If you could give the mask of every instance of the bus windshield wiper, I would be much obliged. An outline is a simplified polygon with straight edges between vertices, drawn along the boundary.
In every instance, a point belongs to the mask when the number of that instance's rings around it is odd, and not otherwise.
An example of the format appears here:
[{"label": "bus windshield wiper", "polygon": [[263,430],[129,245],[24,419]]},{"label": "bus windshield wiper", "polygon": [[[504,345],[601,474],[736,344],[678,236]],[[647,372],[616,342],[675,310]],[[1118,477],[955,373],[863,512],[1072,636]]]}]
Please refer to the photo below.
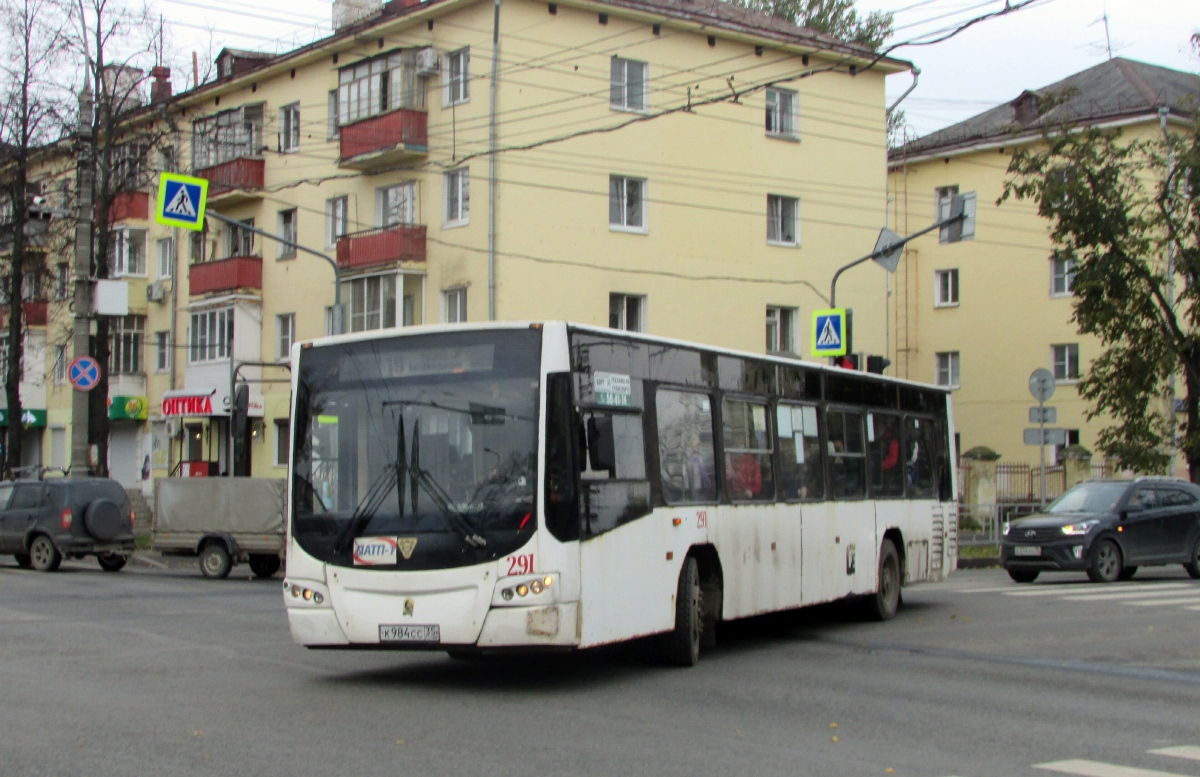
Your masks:
[{"label": "bus windshield wiper", "polygon": [[[450,497],[429,472],[419,467],[419,422],[414,422],[411,463],[408,468],[412,492],[413,514],[417,515],[418,487],[423,488],[430,497],[450,527],[462,535],[467,544],[479,548],[486,546],[486,541],[471,525],[464,515],[455,508]],[[401,432],[401,447],[403,437]]]},{"label": "bus windshield wiper", "polygon": [[396,482],[391,476],[396,470],[395,463],[388,463],[372,483],[363,498],[356,506],[347,525],[337,539],[335,547],[338,551],[343,552],[348,548],[348,543],[355,538],[358,534],[370,521],[384,501]]}]

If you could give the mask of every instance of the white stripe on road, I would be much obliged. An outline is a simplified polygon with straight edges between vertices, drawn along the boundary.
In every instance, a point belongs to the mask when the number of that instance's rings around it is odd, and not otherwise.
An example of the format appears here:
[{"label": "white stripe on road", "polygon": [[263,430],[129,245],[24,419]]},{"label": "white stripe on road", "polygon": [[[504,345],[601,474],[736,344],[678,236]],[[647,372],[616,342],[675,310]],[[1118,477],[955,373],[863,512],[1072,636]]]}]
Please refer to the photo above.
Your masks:
[{"label": "white stripe on road", "polygon": [[1200,595],[1200,587],[1182,583],[1132,590],[1125,588],[1096,593],[1064,595],[1064,600],[1075,601],[1095,601],[1113,599],[1145,598],[1160,596],[1174,596],[1180,594],[1184,590],[1193,589]]},{"label": "white stripe on road", "polygon": [[13,609],[0,607],[0,621],[9,622],[32,622],[50,620],[49,616],[38,614],[25,612]]},{"label": "white stripe on road", "polygon": [[1067,760],[1034,765],[1034,768],[1085,777],[1187,777],[1176,773],[1172,773],[1110,764],[1085,760]]},{"label": "white stripe on road", "polygon": [[1176,746],[1146,751],[1152,754],[1163,755],[1197,761],[1200,761],[1200,747],[1192,746]]},{"label": "white stripe on road", "polygon": [[[1078,595],[1088,593],[1095,593],[1095,589],[1092,584],[1080,583],[1076,585],[1057,585],[1050,587],[1040,587],[1022,590],[1009,590],[1007,595],[1019,597],[1046,596],[1055,596]],[[1133,583],[1113,585],[1109,589],[1114,592],[1132,590],[1136,587],[1140,590],[1155,590],[1163,586],[1139,586]],[[1185,584],[1168,584],[1172,585],[1187,585]]]},{"label": "white stripe on road", "polygon": [[1194,604],[1200,605],[1200,592],[1185,598],[1160,599],[1124,602],[1124,604],[1135,606],[1168,606]]}]

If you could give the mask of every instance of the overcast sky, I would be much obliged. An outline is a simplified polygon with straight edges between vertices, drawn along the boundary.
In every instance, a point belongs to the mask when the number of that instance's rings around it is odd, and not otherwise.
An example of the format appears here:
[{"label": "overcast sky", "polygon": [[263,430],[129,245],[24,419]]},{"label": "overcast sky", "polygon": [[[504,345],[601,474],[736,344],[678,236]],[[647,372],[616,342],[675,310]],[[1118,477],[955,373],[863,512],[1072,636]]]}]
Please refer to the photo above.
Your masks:
[{"label": "overcast sky", "polygon": [[[928,46],[898,48],[892,55],[914,62],[921,70],[918,87],[901,105],[917,135],[939,129],[1018,96],[1024,89],[1042,87],[1101,62],[1109,56],[1103,17],[1107,15],[1112,54],[1180,70],[1200,73],[1200,60],[1193,54],[1188,39],[1200,29],[1200,0],[1037,0],[1033,5],[1009,15],[984,21],[943,42]],[[193,49],[203,58],[225,46],[283,52],[329,33],[332,0],[257,0],[252,5],[239,0],[153,0],[155,9],[163,15],[172,45],[187,62]],[[1005,0],[857,0],[861,12],[879,9],[895,12],[896,34],[892,41],[907,41],[1005,7]],[[912,82],[909,73],[889,77],[889,102],[899,96]]]}]

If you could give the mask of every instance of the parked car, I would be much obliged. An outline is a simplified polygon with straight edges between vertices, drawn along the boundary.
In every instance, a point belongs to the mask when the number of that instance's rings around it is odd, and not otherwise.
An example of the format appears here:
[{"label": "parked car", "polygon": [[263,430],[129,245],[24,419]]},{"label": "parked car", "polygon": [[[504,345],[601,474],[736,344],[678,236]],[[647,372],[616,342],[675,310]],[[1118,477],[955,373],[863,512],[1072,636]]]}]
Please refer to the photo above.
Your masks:
[{"label": "parked car", "polygon": [[1140,567],[1181,563],[1192,578],[1200,579],[1200,487],[1181,479],[1144,477],[1129,481],[1090,481],[1071,487],[1041,513],[1009,522],[1004,528],[1000,560],[1014,582],[1032,583],[1042,571],[1083,570],[1094,583],[1131,579]]},{"label": "parked car", "polygon": [[0,482],[0,554],[13,554],[20,566],[49,572],[58,569],[63,559],[94,555],[105,571],[115,572],[124,567],[135,548],[132,512],[128,496],[117,481],[100,478],[58,478],[49,480],[21,480]]}]

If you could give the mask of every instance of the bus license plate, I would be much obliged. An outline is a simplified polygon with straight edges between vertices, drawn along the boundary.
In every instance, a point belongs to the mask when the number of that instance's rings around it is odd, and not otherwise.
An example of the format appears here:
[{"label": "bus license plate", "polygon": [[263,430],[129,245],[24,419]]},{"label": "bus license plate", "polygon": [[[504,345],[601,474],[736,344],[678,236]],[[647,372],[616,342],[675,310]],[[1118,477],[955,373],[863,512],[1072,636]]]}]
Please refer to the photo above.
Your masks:
[{"label": "bus license plate", "polygon": [[379,636],[380,642],[404,642],[435,643],[440,642],[440,625],[392,625],[380,624],[379,629]]},{"label": "bus license plate", "polygon": [[1042,548],[1038,546],[1016,546],[1014,549],[1014,556],[1042,556]]}]

